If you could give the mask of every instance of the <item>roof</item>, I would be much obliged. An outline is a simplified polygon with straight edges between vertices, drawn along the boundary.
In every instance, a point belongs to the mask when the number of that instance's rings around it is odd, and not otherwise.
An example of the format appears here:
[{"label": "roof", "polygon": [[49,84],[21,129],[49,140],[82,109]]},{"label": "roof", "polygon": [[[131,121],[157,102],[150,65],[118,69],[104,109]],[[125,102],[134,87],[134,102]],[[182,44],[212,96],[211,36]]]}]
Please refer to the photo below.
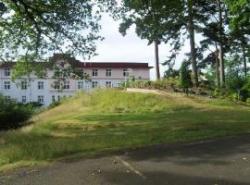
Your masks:
[{"label": "roof", "polygon": [[150,67],[149,67],[148,63],[140,63],[124,62],[81,62],[77,61],[79,62],[72,62],[70,63],[76,67],[83,68],[152,68]]},{"label": "roof", "polygon": [[[71,57],[67,55],[58,54],[54,54],[54,56],[49,59],[49,62],[33,62],[33,64],[45,65],[46,68],[51,67],[53,64],[55,62],[61,59],[62,59],[69,62],[72,66],[79,68],[133,68],[148,69],[153,68],[149,66],[148,63],[127,62],[82,62],[78,60],[77,60],[73,57]],[[0,68],[11,67],[12,67],[17,63],[15,62],[0,62]]]},{"label": "roof", "polygon": [[[0,62],[0,68],[10,68],[14,66],[17,62]],[[44,65],[44,67],[48,68],[53,65],[52,64],[51,62],[33,62],[30,64],[35,65]]]},{"label": "roof", "polygon": [[[70,62],[70,64],[78,68],[144,68],[153,68],[149,66],[148,63],[138,63],[126,62],[128,63],[122,62],[116,62],[118,63],[112,62]],[[0,68],[3,68],[12,67],[17,63],[15,62],[2,62],[4,63],[0,63]],[[35,62],[32,64],[37,65],[35,64],[41,65],[45,65],[45,67],[47,67],[51,66],[51,63],[49,62]]]}]

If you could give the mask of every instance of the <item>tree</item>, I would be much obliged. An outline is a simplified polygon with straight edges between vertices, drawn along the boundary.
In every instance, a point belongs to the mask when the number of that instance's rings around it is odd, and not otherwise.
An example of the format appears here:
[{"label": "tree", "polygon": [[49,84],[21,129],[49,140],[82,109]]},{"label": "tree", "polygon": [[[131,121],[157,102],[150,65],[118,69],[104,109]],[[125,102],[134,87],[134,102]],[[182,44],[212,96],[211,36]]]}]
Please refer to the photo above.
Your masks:
[{"label": "tree", "polygon": [[[26,84],[27,82],[27,87],[30,87],[32,82],[32,77],[30,76],[34,75],[38,77],[38,78],[42,78],[46,77],[46,69],[44,69],[44,65],[42,63],[32,62],[35,60],[35,56],[33,55],[25,55],[20,57],[13,68],[11,75],[12,81],[16,83],[17,86],[20,86],[20,83],[23,83],[17,80],[19,79],[22,79]],[[33,101],[31,100],[32,94],[32,90],[33,89],[29,88],[29,101]]]},{"label": "tree", "polygon": [[190,41],[191,55],[192,66],[193,76],[193,81],[195,86],[197,87],[198,85],[198,75],[197,66],[196,55],[195,38],[194,20],[194,5],[193,0],[187,0],[188,18],[188,23],[187,27],[189,34]]},{"label": "tree", "polygon": [[183,90],[188,96],[189,92],[189,88],[192,87],[192,82],[190,73],[189,68],[188,70],[190,64],[186,61],[184,61],[181,66],[180,71],[180,85],[183,89]]},{"label": "tree", "polygon": [[81,80],[89,80],[89,74],[85,73],[80,69],[71,64],[74,62],[75,62],[75,58],[73,58],[69,55],[63,55],[62,57],[64,61],[57,63],[52,57],[51,61],[52,59],[51,63],[54,64],[51,66],[53,70],[54,73],[53,74],[52,79],[54,79],[54,82],[52,83],[52,87],[60,92],[63,92],[66,88],[67,81],[70,79]]},{"label": "tree", "polygon": [[67,52],[73,54],[80,54],[85,57],[89,57],[95,53],[95,41],[103,39],[98,33],[100,29],[98,22],[102,16],[100,14],[104,6],[110,6],[115,2],[112,0],[94,0],[96,1],[89,0],[81,1],[69,0],[65,1],[57,0],[42,0],[44,1],[37,0],[33,1],[27,0],[2,0],[0,3],[0,30],[1,34],[0,39],[0,55],[2,59],[9,60],[15,58],[19,55],[25,53],[32,54],[41,57],[52,52]]},{"label": "tree", "polygon": [[143,39],[147,39],[149,45],[154,43],[155,49],[155,58],[157,79],[161,78],[160,77],[159,64],[159,50],[158,46],[162,43],[172,42],[172,46],[177,50],[180,46],[180,37],[181,28],[183,24],[181,20],[182,19],[180,15],[176,16],[180,11],[183,7],[182,6],[181,0],[165,0],[161,1],[153,0],[123,0],[122,6],[119,10],[119,17],[122,21],[119,31],[124,35],[126,35],[126,31],[133,25],[137,26],[136,27],[136,32],[139,37]]},{"label": "tree", "polygon": [[219,87],[225,87],[225,75],[224,62],[225,54],[230,51],[230,38],[228,32],[228,15],[227,11],[228,11],[227,7],[222,0],[207,0],[207,6],[201,6],[201,12],[205,18],[203,23],[201,27],[197,30],[202,34],[203,38],[200,43],[201,47],[199,49],[202,63],[207,62],[208,65],[212,64],[216,75],[216,85]]},{"label": "tree", "polygon": [[227,4],[229,8],[230,24],[231,36],[233,41],[232,44],[232,52],[237,54],[241,53],[241,58],[243,62],[245,76],[249,75],[248,74],[248,70],[247,63],[250,59],[250,7],[250,2],[247,0],[236,0],[238,1],[232,0],[226,0]]}]

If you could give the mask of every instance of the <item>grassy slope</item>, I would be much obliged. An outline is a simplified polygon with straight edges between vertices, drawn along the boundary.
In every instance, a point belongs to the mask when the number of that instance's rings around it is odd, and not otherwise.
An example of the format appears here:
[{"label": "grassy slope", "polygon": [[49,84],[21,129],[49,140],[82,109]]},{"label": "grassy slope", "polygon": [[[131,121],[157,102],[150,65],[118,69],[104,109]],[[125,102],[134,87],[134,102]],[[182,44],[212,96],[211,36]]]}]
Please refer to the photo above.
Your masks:
[{"label": "grassy slope", "polygon": [[191,97],[175,96],[170,94],[162,95],[128,93],[112,90],[98,91],[90,95],[86,94],[80,94],[64,102],[61,106],[44,112],[38,115],[33,118],[35,124],[16,131],[12,131],[5,133],[0,136],[0,170],[15,166],[37,164],[74,154],[84,154],[88,155],[102,151],[136,147],[147,145],[163,143],[169,143],[181,141],[188,141],[204,139],[229,135],[241,134],[250,132],[250,108],[219,100],[208,100]]}]

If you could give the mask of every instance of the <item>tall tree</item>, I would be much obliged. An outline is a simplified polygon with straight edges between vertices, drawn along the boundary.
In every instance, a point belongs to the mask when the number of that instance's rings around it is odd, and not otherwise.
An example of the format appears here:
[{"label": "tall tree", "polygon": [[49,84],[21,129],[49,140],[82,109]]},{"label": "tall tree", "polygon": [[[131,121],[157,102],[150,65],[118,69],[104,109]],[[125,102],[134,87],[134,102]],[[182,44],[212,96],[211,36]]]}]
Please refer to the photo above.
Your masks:
[{"label": "tall tree", "polygon": [[193,82],[196,87],[198,87],[198,74],[197,67],[196,54],[195,41],[195,37],[194,20],[194,5],[193,0],[187,0],[188,18],[188,26],[187,24],[189,35],[190,40],[191,56],[192,69],[193,77]]},{"label": "tall tree", "polygon": [[176,50],[180,45],[180,37],[183,24],[183,21],[180,15],[182,13],[183,5],[181,0],[165,0],[161,1],[153,0],[122,0],[122,6],[120,9],[120,14],[119,18],[123,19],[122,20],[122,24],[120,26],[120,31],[124,36],[127,30],[133,25],[137,26],[136,27],[136,32],[139,37],[143,39],[147,39],[149,45],[154,43],[155,51],[156,75],[158,80],[160,78],[159,61],[159,46],[162,42],[166,43],[171,41]]},{"label": "tall tree", "polygon": [[224,24],[223,13],[223,6],[221,0],[215,0],[217,1],[217,5],[219,14],[219,56],[220,72],[220,83],[221,87],[224,87],[225,85],[225,74],[224,57],[224,42],[223,37],[224,33],[224,29],[223,22]]},{"label": "tall tree", "polygon": [[231,36],[233,41],[232,43],[233,47],[232,48],[233,52],[238,54],[241,53],[243,65],[245,76],[249,75],[248,74],[248,68],[247,64],[250,59],[250,1],[248,0],[226,0],[226,2],[229,8],[230,24]]}]

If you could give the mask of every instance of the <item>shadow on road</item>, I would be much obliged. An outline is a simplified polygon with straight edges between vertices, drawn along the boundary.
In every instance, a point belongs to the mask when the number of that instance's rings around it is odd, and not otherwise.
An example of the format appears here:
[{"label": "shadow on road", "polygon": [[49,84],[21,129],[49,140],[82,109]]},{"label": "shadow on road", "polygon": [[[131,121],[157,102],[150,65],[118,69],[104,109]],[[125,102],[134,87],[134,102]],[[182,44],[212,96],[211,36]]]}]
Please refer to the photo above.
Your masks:
[{"label": "shadow on road", "polygon": [[242,155],[250,153],[250,138],[248,134],[246,136],[227,138],[209,141],[204,143],[203,142],[191,144],[164,145],[155,146],[147,148],[140,149],[126,153],[126,157],[130,160],[135,161],[150,160],[156,162],[160,162],[164,159],[165,160],[171,159],[171,161],[179,164],[192,165],[199,165],[203,163],[207,163],[215,165],[226,165],[230,163],[230,160],[224,160],[238,154]]},{"label": "shadow on road", "polygon": [[230,181],[225,179],[221,179],[219,180],[215,178],[211,178],[192,176],[168,173],[164,173],[160,171],[156,171],[149,173],[145,173],[148,179],[142,180],[140,177],[136,176],[127,175],[127,177],[124,177],[124,174],[117,172],[113,171],[111,172],[107,172],[104,174],[105,182],[108,184],[130,185],[249,185],[249,183]]}]

